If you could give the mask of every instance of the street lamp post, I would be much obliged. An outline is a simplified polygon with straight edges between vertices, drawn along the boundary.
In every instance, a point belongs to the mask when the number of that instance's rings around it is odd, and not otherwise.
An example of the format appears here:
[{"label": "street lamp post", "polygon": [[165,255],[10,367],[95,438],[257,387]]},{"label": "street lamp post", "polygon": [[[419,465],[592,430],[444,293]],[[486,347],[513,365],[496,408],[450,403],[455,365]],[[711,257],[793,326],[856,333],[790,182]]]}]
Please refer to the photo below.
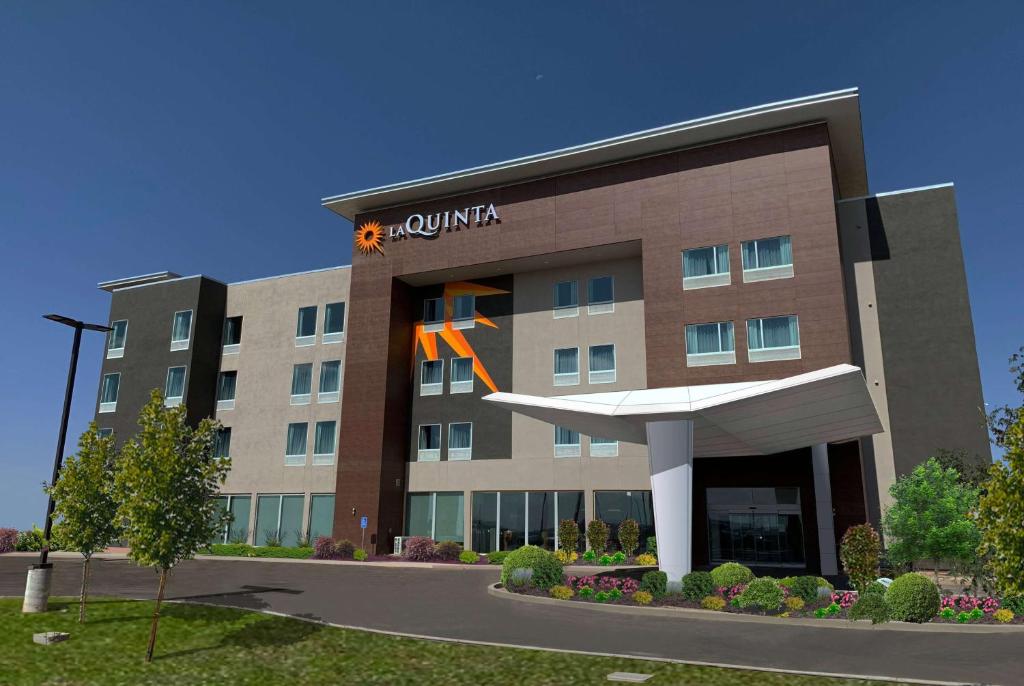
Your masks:
[{"label": "street lamp post", "polygon": [[[84,329],[109,333],[110,327],[97,324],[90,324],[57,314],[46,314],[43,318],[72,327],[75,331],[72,348],[57,446],[50,486],[57,481],[62,463],[73,393],[82,333]],[[52,529],[52,517],[55,505],[53,497],[49,495],[44,528],[44,538],[38,563],[29,567],[23,606],[23,613],[32,613],[45,612],[48,607],[48,600],[52,577],[52,563],[48,562],[49,545]]]}]

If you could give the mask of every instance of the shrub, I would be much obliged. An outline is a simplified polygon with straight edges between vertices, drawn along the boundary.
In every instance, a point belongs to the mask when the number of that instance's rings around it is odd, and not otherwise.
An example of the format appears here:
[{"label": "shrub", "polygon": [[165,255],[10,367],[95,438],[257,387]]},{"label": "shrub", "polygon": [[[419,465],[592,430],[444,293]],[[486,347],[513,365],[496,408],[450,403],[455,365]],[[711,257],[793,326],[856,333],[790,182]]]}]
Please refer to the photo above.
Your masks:
[{"label": "shrub", "polygon": [[619,523],[617,535],[621,549],[626,557],[631,557],[639,546],[639,526],[636,520],[628,518]]},{"label": "shrub", "polygon": [[336,558],[343,559],[352,559],[355,551],[355,547],[353,543],[347,539],[343,539],[336,542],[334,548],[334,554]]},{"label": "shrub", "polygon": [[691,601],[700,601],[703,597],[714,594],[715,585],[710,573],[702,571],[697,571],[684,575],[682,579],[681,593],[684,598]]},{"label": "shrub", "polygon": [[647,539],[647,552],[653,555],[657,556],[657,547],[656,536],[649,536]]},{"label": "shrub", "polygon": [[877,593],[864,593],[848,611],[848,618],[851,620],[870,619],[873,625],[888,622],[890,618],[890,609],[884,595]]},{"label": "shrub", "polygon": [[[633,593],[632,597],[635,603],[639,605],[648,605],[652,602],[653,598],[652,594],[646,591],[638,591]],[[1011,620],[1012,618],[1012,612],[1011,614]]]},{"label": "shrub", "polygon": [[656,598],[665,595],[667,588],[667,573],[660,571],[649,571],[644,573],[641,579],[639,590],[647,592]]},{"label": "shrub", "polygon": [[815,610],[814,615],[815,617],[820,619],[829,616],[833,616],[839,614],[841,607],[836,603],[834,602],[826,607],[822,607]]},{"label": "shrub", "polygon": [[209,546],[209,552],[211,555],[240,557],[255,557],[257,549],[246,544],[213,544]]},{"label": "shrub", "polygon": [[265,530],[265,541],[264,546],[269,547],[279,547],[282,545],[280,536],[278,532],[273,530]]},{"label": "shrub", "polygon": [[849,527],[842,538],[840,549],[840,555],[843,567],[855,590],[861,591],[867,588],[869,584],[879,576],[879,563],[881,551],[881,546],[878,534],[868,523]]},{"label": "shrub", "polygon": [[751,580],[745,590],[736,597],[737,605],[742,608],[757,608],[767,612],[777,610],[784,600],[784,593],[778,582],[768,576]]},{"label": "shrub", "polygon": [[404,556],[410,560],[424,562],[433,560],[435,556],[435,543],[431,538],[422,536],[415,536],[408,539],[405,544]]},{"label": "shrub", "polygon": [[947,607],[942,609],[939,613],[940,617],[947,620],[952,619],[956,616],[956,611],[951,607]]},{"label": "shrub", "polygon": [[[20,552],[37,552],[41,550],[43,542],[43,530],[34,525],[32,529],[19,532],[17,537],[16,550]],[[53,551],[57,549],[51,545],[50,550]]]},{"label": "shrub", "polygon": [[705,597],[701,601],[701,607],[708,610],[720,611],[726,606],[726,602],[722,597],[715,595],[710,595]]},{"label": "shrub", "polygon": [[570,550],[560,548],[554,552],[557,559],[564,565],[573,564],[578,558],[578,553],[574,550]]},{"label": "shrub", "polygon": [[784,603],[787,611],[798,611],[803,609],[805,605],[805,601],[799,596],[796,595],[785,598]]},{"label": "shrub", "polygon": [[579,541],[580,531],[579,524],[574,520],[568,519],[564,519],[559,522],[558,531],[559,549],[569,552],[576,552],[579,548]]},{"label": "shrub", "polygon": [[594,599],[598,602],[607,602],[611,597],[610,593],[606,591],[599,591],[594,595]]},{"label": "shrub", "polygon": [[514,569],[529,568],[533,570],[532,582],[537,588],[546,589],[563,582],[563,566],[552,553],[536,546],[526,545],[512,552],[505,558],[502,569],[501,582],[506,585],[510,576]]},{"label": "shrub", "polygon": [[521,589],[527,587],[532,581],[534,571],[530,568],[517,568],[512,571],[505,584],[509,589]]},{"label": "shrub", "polygon": [[577,593],[580,597],[587,598],[591,597],[594,593],[594,589],[588,586],[579,589]]},{"label": "shrub", "polygon": [[18,533],[17,529],[9,528],[0,528],[0,553],[14,552],[17,546]]},{"label": "shrub", "polygon": [[937,586],[924,575],[916,573],[908,573],[902,575],[894,580],[887,590],[884,598],[891,610],[891,616],[894,620],[921,623],[926,622],[936,616],[940,607],[940,596]]},{"label": "shrub", "polygon": [[443,541],[436,544],[435,549],[436,558],[443,561],[453,561],[458,560],[462,550],[462,546],[458,543],[454,541]]},{"label": "shrub", "polygon": [[253,548],[246,546],[252,550],[252,554],[246,556],[264,558],[309,559],[314,551],[312,547],[299,548],[301,547],[267,547]]},{"label": "shrub", "polygon": [[553,598],[560,600],[568,600],[572,598],[574,594],[573,590],[567,586],[563,585],[554,585],[549,590],[549,595]]},{"label": "shrub", "polygon": [[1016,615],[1024,614],[1024,595],[1017,596],[1006,596],[1001,599],[1002,606],[1012,611]]},{"label": "shrub", "polygon": [[479,555],[472,551],[464,551],[460,553],[458,558],[461,563],[468,564],[474,564],[478,563],[479,559]]},{"label": "shrub", "polygon": [[584,552],[583,556],[583,560],[587,562],[594,562],[597,560],[597,556],[593,549]]},{"label": "shrub", "polygon": [[654,566],[658,564],[656,556],[648,553],[642,553],[635,558],[635,564],[641,566]]},{"label": "shrub", "polygon": [[364,561],[368,558],[368,554],[363,548],[358,548],[354,551],[353,556],[354,560],[359,561]]},{"label": "shrub", "polygon": [[806,603],[816,602],[818,595],[818,589],[819,587],[818,578],[813,576],[801,576],[797,577],[790,577],[779,582],[780,585],[788,588],[791,594],[800,598]]},{"label": "shrub", "polygon": [[618,565],[623,564],[627,561],[627,557],[625,553],[621,551],[616,551],[611,557],[611,563]]},{"label": "shrub", "polygon": [[754,576],[753,572],[745,566],[734,562],[728,562],[714,568],[710,573],[714,582],[715,586],[719,588],[724,587],[729,588],[738,585],[747,583],[753,580]]},{"label": "shrub", "polygon": [[819,588],[823,587],[828,588],[830,592],[835,590],[834,585],[832,584],[822,577],[816,577]]},{"label": "shrub", "polygon": [[315,540],[313,557],[316,559],[326,560],[327,559],[333,559],[334,555],[334,542],[330,537],[324,536],[320,536]]},{"label": "shrub", "polygon": [[992,616],[994,619],[1002,623],[1007,623],[1011,622],[1014,618],[1014,612],[1006,608],[1001,608],[994,612]]},{"label": "shrub", "polygon": [[596,554],[603,553],[607,548],[607,544],[609,533],[608,525],[598,519],[594,519],[589,522],[587,526],[586,535],[589,546]]},{"label": "shrub", "polygon": [[494,551],[487,554],[487,560],[488,564],[497,565],[503,564],[505,558],[509,555],[510,551]]},{"label": "shrub", "polygon": [[884,596],[886,589],[885,585],[878,581],[873,581],[868,584],[868,587],[861,592],[862,595],[873,594],[879,594]]},{"label": "shrub", "polygon": [[613,557],[607,554],[603,554],[598,560],[598,564],[603,566],[607,566],[612,565],[613,561]]}]

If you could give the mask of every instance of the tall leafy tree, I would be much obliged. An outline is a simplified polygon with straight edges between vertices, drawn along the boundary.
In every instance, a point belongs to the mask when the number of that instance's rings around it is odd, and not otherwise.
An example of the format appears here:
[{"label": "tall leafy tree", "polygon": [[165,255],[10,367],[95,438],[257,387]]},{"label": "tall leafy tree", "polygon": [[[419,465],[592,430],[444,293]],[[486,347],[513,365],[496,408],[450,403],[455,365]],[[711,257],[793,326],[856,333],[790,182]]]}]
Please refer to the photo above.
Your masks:
[{"label": "tall leafy tree", "polygon": [[883,524],[887,537],[889,559],[896,564],[907,564],[927,559],[934,560],[934,572],[937,578],[939,560],[963,562],[973,559],[980,539],[977,527],[969,515],[978,504],[978,488],[962,483],[957,470],[943,467],[935,458],[930,458],[907,475],[900,477],[890,488],[893,504],[884,515]]},{"label": "tall leafy tree", "polygon": [[[978,553],[986,557],[997,587],[1004,596],[1024,595],[1024,504],[1024,406],[1003,406],[990,415],[990,426],[995,444],[1003,450],[1003,459],[992,466],[989,472],[989,479],[983,486],[985,492],[980,501],[977,516],[981,537]],[[1024,395],[1024,347],[1010,358],[1010,371],[1015,375],[1018,392]]]},{"label": "tall leafy tree", "polygon": [[55,504],[54,514],[60,523],[56,526],[62,546],[71,550],[78,550],[84,558],[80,594],[79,623],[85,623],[88,580],[92,556],[112,543],[118,536],[117,503],[114,496],[114,466],[116,453],[113,436],[101,437],[95,423],[91,423],[79,440],[77,454],[66,459],[56,482],[47,489]]},{"label": "tall leafy tree", "polygon": [[146,656],[147,663],[152,660],[168,573],[181,561],[192,557],[222,528],[224,515],[214,498],[230,467],[230,459],[215,457],[215,442],[219,424],[207,417],[194,429],[187,423],[185,407],[165,408],[161,393],[155,389],[140,415],[138,435],[123,447],[116,472],[115,485],[119,506],[118,515],[126,521],[125,536],[130,548],[130,557],[138,564],[154,568],[159,573],[159,585]]}]

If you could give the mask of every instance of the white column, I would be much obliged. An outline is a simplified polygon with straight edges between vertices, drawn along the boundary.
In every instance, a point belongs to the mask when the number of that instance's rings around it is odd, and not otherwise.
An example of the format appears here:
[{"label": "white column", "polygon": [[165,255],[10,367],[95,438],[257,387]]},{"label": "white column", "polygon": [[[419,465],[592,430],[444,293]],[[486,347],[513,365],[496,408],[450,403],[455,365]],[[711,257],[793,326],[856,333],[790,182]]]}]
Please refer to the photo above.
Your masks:
[{"label": "white column", "polygon": [[812,447],[813,478],[815,491],[816,513],[821,571],[822,575],[828,576],[838,574],[838,566],[836,554],[836,543],[834,527],[827,444],[817,444]]},{"label": "white column", "polygon": [[691,420],[666,421],[647,422],[646,427],[659,566],[660,570],[666,573],[670,582],[677,582],[692,569],[692,484],[693,424]]}]

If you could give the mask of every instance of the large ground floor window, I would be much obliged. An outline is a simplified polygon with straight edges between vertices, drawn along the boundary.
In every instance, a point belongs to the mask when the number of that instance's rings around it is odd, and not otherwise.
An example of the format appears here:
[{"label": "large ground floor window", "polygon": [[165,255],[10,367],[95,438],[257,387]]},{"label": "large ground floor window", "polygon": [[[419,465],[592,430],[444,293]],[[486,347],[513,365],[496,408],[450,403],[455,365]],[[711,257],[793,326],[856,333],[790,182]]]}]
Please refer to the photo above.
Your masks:
[{"label": "large ground floor window", "polygon": [[746,563],[801,566],[805,564],[803,528],[800,505],[800,489],[796,487],[730,488],[706,488],[710,560],[713,564],[733,560]]},{"label": "large ground floor window", "polygon": [[582,535],[585,518],[583,491],[538,491],[526,492],[506,491],[502,492],[473,492],[472,497],[472,515],[473,519],[472,550],[483,553],[499,550],[512,550],[527,544],[535,545],[553,551],[558,545],[558,522],[567,519],[576,521]]},{"label": "large ground floor window", "polygon": [[433,492],[429,493],[409,493],[406,511],[406,533],[410,536],[426,536],[438,541],[455,541],[461,544],[464,539],[464,496],[462,492]]},{"label": "large ground floor window", "polygon": [[304,495],[258,495],[257,502],[255,537],[255,545],[267,545],[268,541],[276,541],[280,546],[295,547],[302,536],[303,524]]},{"label": "large ground floor window", "polygon": [[638,552],[647,550],[647,538],[655,535],[652,493],[648,490],[634,490],[630,491],[594,491],[594,516],[609,525],[609,549],[614,550],[619,549],[618,538],[618,525],[627,518],[637,520],[640,534]]},{"label": "large ground floor window", "polygon": [[335,499],[335,494],[311,494],[308,530],[308,538],[312,544],[319,536],[332,536]]},{"label": "large ground floor window", "polygon": [[211,543],[247,543],[249,538],[249,526],[251,499],[250,495],[227,495],[217,497],[216,501],[221,512],[229,515],[228,520]]}]

